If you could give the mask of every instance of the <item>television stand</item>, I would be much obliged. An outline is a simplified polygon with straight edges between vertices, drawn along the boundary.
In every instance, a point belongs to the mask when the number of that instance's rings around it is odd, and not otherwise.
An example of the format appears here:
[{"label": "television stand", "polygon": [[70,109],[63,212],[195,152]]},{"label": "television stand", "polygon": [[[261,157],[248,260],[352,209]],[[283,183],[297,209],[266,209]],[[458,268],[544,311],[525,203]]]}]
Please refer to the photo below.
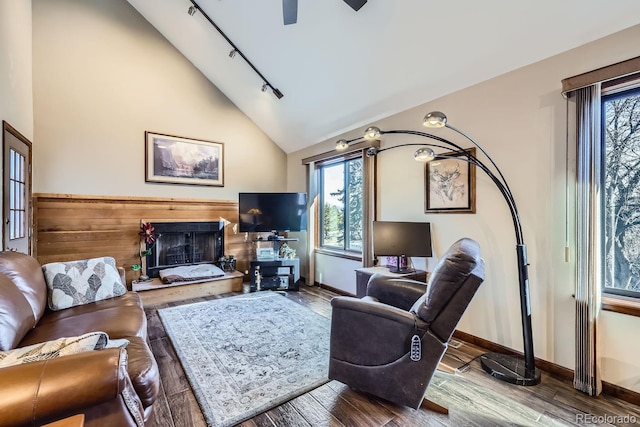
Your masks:
[{"label": "television stand", "polygon": [[300,262],[299,258],[287,259],[281,258],[277,258],[273,260],[252,260],[250,263],[250,292],[265,290],[289,290],[298,291],[300,279]]},{"label": "television stand", "polygon": [[273,248],[275,259],[278,259],[279,257],[280,244],[283,242],[290,242],[299,241],[299,238],[286,238],[278,236],[277,240],[271,237],[274,235],[270,235],[268,239],[261,238],[252,240],[253,243],[271,243],[273,246]]}]

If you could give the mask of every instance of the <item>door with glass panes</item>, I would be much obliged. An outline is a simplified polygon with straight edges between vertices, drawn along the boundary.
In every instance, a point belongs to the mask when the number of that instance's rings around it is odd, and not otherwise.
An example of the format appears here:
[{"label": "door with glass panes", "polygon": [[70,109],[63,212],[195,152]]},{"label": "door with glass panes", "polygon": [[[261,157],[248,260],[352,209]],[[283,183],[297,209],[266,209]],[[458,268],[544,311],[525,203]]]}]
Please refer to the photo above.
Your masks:
[{"label": "door with glass panes", "polygon": [[3,198],[3,242],[2,249],[6,251],[16,251],[32,255],[31,239],[32,231],[32,208],[31,169],[32,149],[31,142],[5,121],[3,121],[3,186],[2,190]]}]

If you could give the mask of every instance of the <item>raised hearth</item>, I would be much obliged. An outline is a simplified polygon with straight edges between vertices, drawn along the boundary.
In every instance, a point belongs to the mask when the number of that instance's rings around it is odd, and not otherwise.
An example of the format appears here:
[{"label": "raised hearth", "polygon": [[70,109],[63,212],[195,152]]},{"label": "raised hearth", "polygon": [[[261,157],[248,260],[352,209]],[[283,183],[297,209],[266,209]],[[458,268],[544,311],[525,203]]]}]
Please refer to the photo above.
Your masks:
[{"label": "raised hearth", "polygon": [[211,279],[191,282],[177,282],[170,284],[165,284],[158,278],[151,279],[150,281],[137,283],[132,283],[132,290],[138,292],[142,301],[145,306],[156,304],[160,304],[192,298],[195,298],[232,292],[241,292],[243,288],[243,274],[234,270],[233,272],[225,272],[225,276]]}]

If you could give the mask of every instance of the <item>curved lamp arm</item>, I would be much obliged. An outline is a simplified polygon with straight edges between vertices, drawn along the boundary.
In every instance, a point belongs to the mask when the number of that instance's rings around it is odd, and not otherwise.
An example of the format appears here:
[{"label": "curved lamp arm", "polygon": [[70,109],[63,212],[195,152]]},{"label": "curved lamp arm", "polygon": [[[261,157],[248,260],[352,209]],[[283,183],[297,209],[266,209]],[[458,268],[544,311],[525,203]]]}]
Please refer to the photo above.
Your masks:
[{"label": "curved lamp arm", "polygon": [[444,127],[448,128],[462,136],[472,143],[476,147],[480,150],[493,166],[496,170],[509,194],[512,194],[506,180],[497,165],[488,153],[484,149],[481,145],[476,142],[473,138],[464,132],[450,125],[448,122],[447,116],[443,113],[439,111],[433,111],[426,115],[423,120],[423,126],[431,128],[437,128]]},{"label": "curved lamp arm", "polygon": [[430,143],[410,143],[393,146],[380,149],[373,147],[367,150],[367,156],[374,156],[381,152],[400,147],[409,146],[431,146],[446,149],[454,149],[466,157],[466,159],[457,158],[475,165],[482,169],[493,182],[499,190],[504,198],[509,208],[514,226],[515,235],[517,244],[523,244],[524,241],[522,227],[517,207],[514,199],[502,174],[495,164],[490,160],[497,171],[500,178],[484,163],[457,144],[444,138],[431,134],[425,132],[409,130],[391,130],[389,131],[379,130],[380,135],[389,134],[403,134],[417,136],[438,141],[446,145],[441,145]]},{"label": "curved lamp arm", "polygon": [[524,242],[520,218],[513,197],[509,191],[507,185],[500,180],[489,168],[476,157],[465,151],[463,152],[466,158],[455,157],[451,156],[441,156],[436,153],[436,158],[451,158],[465,161],[478,167],[483,170],[486,174],[493,182],[499,190],[507,203],[511,214],[514,227],[517,244],[523,244]]},{"label": "curved lamp arm", "polygon": [[[511,191],[504,176],[499,168],[493,160],[481,146],[474,140],[470,136],[446,123],[446,116],[445,118],[445,126],[453,130],[463,136],[467,139],[484,154],[496,171],[502,184],[506,190],[509,198],[513,202],[513,207],[518,217],[519,215],[515,201]],[[453,147],[459,151],[465,150],[462,147],[446,139],[429,133],[409,130],[394,130],[392,131],[379,131],[381,135],[386,134],[401,133],[413,135],[436,140],[444,143],[451,147]],[[518,239],[519,243],[521,243],[521,239]],[[520,230],[520,234],[522,234],[522,230]]]},{"label": "curved lamp arm", "polygon": [[486,151],[472,138],[467,134],[460,130],[446,123],[445,127],[450,129],[461,135],[471,142],[475,146],[483,153],[494,167],[499,175],[503,183],[510,194],[512,193],[502,173],[496,164]]}]

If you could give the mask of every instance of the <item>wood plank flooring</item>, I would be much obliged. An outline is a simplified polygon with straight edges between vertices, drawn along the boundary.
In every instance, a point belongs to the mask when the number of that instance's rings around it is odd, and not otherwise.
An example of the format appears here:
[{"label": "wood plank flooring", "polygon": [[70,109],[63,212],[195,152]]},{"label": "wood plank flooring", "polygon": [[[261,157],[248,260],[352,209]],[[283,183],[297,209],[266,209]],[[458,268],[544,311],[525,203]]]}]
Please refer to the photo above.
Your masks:
[{"label": "wood plank flooring", "polygon": [[[449,415],[443,415],[423,409],[417,410],[399,406],[363,393],[354,391],[342,383],[332,381],[311,391],[242,423],[242,427],[352,426],[359,427],[384,427],[501,426],[571,426],[592,425],[619,426],[640,425],[640,407],[609,396],[589,397],[575,390],[569,382],[556,379],[543,372],[541,384],[533,387],[515,386],[495,379],[484,372],[477,361],[473,361],[466,371],[453,375],[437,372],[426,393],[430,399],[449,408]],[[154,412],[148,425],[154,427],[206,427],[206,423],[176,354],[157,314],[159,308],[232,296],[240,293],[229,293],[146,307],[151,345],[159,366],[162,381],[160,395],[154,407]],[[326,317],[331,315],[330,300],[337,295],[327,290],[302,285],[300,292],[288,292],[287,297]],[[487,351],[464,342],[458,349],[449,348],[444,360],[450,366],[457,367]]]}]

